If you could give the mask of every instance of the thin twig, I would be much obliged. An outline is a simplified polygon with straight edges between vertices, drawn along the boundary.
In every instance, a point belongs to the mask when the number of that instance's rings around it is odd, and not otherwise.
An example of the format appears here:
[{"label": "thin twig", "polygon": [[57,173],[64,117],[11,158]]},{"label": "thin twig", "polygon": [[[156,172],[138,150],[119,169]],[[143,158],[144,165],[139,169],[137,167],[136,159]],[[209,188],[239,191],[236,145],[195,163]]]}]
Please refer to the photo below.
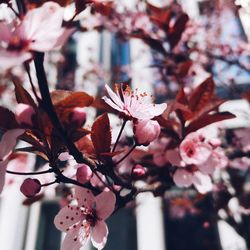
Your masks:
[{"label": "thin twig", "polygon": [[53,172],[53,169],[48,169],[48,170],[37,172],[19,172],[8,170],[6,170],[7,173],[17,175],[39,175]]},{"label": "thin twig", "polygon": [[127,120],[124,120],[120,130],[117,138],[113,148],[112,151],[113,152],[115,152],[115,150],[117,146],[119,141],[124,128],[126,124]]},{"label": "thin twig", "polygon": [[114,164],[117,165],[123,161],[123,160],[129,156],[136,147],[138,145],[134,144],[128,152],[119,160]]}]

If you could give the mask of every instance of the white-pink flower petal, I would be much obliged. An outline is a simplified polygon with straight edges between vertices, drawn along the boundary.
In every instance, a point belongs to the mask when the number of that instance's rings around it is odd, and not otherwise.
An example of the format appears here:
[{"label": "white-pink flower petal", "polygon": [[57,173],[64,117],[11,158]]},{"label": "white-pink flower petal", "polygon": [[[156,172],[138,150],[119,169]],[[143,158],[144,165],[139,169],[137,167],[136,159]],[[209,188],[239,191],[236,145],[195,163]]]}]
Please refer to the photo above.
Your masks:
[{"label": "white-pink flower petal", "polygon": [[96,203],[96,210],[98,218],[104,220],[110,216],[114,210],[115,208],[116,198],[113,192],[109,191],[107,192],[103,191],[102,193],[95,197]]},{"label": "white-pink flower petal", "polygon": [[108,231],[108,229],[106,223],[103,221],[98,221],[95,226],[92,230],[91,236],[91,240],[94,247],[95,247],[99,250],[103,249],[107,241]]},{"label": "white-pink flower petal", "polygon": [[95,198],[91,191],[87,189],[79,187],[76,187],[75,190],[75,198],[77,199],[78,205],[84,207],[88,208],[92,208],[93,204],[94,204]]},{"label": "white-pink flower petal", "polygon": [[212,186],[211,178],[207,175],[204,174],[199,171],[195,171],[193,175],[193,183],[196,188],[198,191],[199,192],[203,194],[208,192],[212,190],[213,184]]},{"label": "white-pink flower petal", "polygon": [[84,247],[87,242],[89,238],[89,235],[87,235],[85,230],[84,227],[83,228],[80,222],[75,228],[73,228],[67,232],[67,233],[62,244],[61,250],[84,250]]},{"label": "white-pink flower petal", "polygon": [[[105,87],[110,98],[104,96],[103,99],[108,105],[122,113],[126,116],[132,118],[140,119],[145,120],[149,120],[156,116],[157,116],[161,115],[164,111],[166,109],[167,105],[166,103],[160,104],[152,104],[146,93],[138,94],[137,95],[137,91],[133,92],[127,85],[126,90],[122,90],[122,84],[120,87],[120,93],[118,89],[117,89],[116,93],[110,89],[109,85],[105,85]],[[118,88],[118,85],[115,87]]]},{"label": "white-pink flower petal", "polygon": [[64,30],[65,29],[61,28],[63,19],[64,10],[65,9],[58,4],[54,2],[45,2],[41,7],[33,9],[27,12],[24,18],[20,28],[20,34],[24,34],[26,40],[31,40],[30,49],[37,51],[47,51],[53,49],[55,46],[59,37],[63,34]]},{"label": "white-pink flower petal", "polygon": [[17,137],[24,133],[24,130],[22,129],[11,129],[13,130],[9,130],[4,133],[1,139],[0,146],[0,160],[3,160],[12,150],[16,144],[16,141]]},{"label": "white-pink flower petal", "polygon": [[184,169],[177,169],[174,174],[173,177],[173,179],[176,185],[180,187],[188,187],[192,185],[193,179],[193,174],[190,172]]},{"label": "white-pink flower petal", "polygon": [[70,205],[61,209],[57,215],[55,216],[54,221],[55,226],[60,230],[65,232],[69,230],[70,227],[79,222],[83,219],[84,216],[83,215],[79,207],[75,205]]}]

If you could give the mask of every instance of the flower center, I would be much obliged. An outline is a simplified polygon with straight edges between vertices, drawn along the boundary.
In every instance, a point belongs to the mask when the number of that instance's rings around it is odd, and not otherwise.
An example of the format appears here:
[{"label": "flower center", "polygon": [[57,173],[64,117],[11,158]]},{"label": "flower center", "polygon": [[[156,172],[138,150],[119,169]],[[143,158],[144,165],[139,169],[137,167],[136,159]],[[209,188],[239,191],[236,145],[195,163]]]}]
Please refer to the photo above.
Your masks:
[{"label": "flower center", "polygon": [[20,51],[28,47],[29,43],[29,41],[27,40],[22,39],[18,36],[12,36],[7,49],[11,51]]},{"label": "flower center", "polygon": [[86,219],[91,227],[94,227],[98,219],[97,214],[96,216],[96,211],[94,210],[90,211],[92,212],[87,213],[86,218]]}]

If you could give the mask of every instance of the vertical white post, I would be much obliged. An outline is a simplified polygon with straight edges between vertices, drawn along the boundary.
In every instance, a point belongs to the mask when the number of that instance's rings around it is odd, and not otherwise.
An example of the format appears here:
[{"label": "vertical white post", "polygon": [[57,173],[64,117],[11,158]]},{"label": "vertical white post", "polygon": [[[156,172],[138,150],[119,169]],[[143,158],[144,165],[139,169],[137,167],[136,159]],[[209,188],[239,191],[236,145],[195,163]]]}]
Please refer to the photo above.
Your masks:
[{"label": "vertical white post", "polygon": [[0,248],[6,250],[21,250],[23,242],[25,229],[25,221],[27,217],[27,208],[20,205],[23,201],[23,197],[15,184],[14,186],[8,189],[8,194],[2,197],[1,196],[0,212],[1,210],[0,217]]},{"label": "vertical white post", "polygon": [[155,198],[152,194],[148,192],[149,193],[142,193],[137,196],[136,201],[137,204],[136,209],[137,231],[137,238],[138,250],[165,250],[165,242],[164,223],[162,202],[161,198]]}]

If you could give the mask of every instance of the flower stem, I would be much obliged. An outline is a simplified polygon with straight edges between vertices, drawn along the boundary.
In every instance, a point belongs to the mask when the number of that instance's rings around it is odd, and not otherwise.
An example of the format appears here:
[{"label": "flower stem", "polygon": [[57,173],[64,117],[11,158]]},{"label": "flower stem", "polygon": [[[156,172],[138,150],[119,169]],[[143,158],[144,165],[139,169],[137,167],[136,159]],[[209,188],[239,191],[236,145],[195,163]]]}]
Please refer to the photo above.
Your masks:
[{"label": "flower stem", "polygon": [[19,14],[13,7],[11,3],[8,3],[7,5],[13,12],[16,16],[17,17],[20,19],[21,19]]},{"label": "flower stem", "polygon": [[28,62],[25,62],[24,65],[25,68],[28,75],[28,76],[31,86],[33,92],[35,97],[36,97],[36,99],[38,102],[39,104],[40,100],[40,99],[37,94],[36,91],[32,78],[30,72],[30,67]]},{"label": "flower stem", "polygon": [[117,165],[122,162],[125,158],[129,156],[136,147],[138,145],[134,144],[128,152],[119,160],[114,164]]},{"label": "flower stem", "polygon": [[52,185],[59,182],[56,180],[55,181],[43,184],[40,186],[43,187]]},{"label": "flower stem", "polygon": [[124,120],[120,130],[117,138],[114,146],[112,150],[112,152],[115,152],[115,150],[117,146],[120,139],[122,133],[126,124],[127,120]]},{"label": "flower stem", "polygon": [[53,169],[48,169],[48,170],[37,172],[19,172],[8,170],[6,170],[7,173],[17,175],[39,175],[53,172]]}]

